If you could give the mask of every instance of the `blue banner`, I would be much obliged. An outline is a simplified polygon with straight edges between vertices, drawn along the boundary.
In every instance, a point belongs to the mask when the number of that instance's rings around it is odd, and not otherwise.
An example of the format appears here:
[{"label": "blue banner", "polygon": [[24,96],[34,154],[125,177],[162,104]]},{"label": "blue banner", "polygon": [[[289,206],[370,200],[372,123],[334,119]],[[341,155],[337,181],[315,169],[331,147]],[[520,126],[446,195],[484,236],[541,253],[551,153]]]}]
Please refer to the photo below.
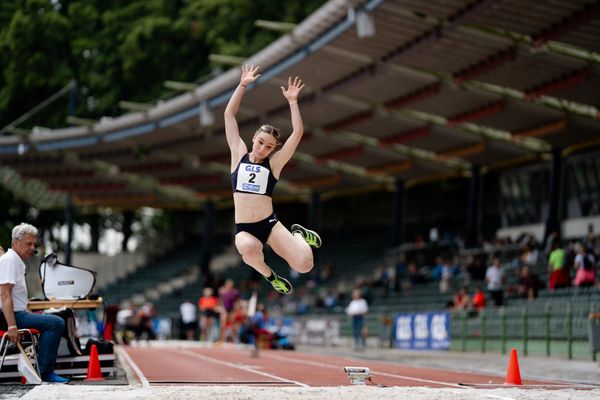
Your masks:
[{"label": "blue banner", "polygon": [[446,312],[432,312],[430,313],[422,313],[398,314],[396,318],[395,331],[396,347],[403,349],[422,349],[447,350],[450,346],[450,315]]}]

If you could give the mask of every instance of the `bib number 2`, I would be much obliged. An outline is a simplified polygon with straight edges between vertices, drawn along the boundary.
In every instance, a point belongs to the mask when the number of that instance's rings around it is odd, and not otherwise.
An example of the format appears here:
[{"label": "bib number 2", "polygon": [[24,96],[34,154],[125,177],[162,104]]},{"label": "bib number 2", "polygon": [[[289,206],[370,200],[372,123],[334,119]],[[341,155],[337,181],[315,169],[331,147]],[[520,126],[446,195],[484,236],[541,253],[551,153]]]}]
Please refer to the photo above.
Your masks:
[{"label": "bib number 2", "polygon": [[269,177],[270,171],[266,168],[258,165],[242,163],[238,170],[237,191],[260,194],[265,194]]}]

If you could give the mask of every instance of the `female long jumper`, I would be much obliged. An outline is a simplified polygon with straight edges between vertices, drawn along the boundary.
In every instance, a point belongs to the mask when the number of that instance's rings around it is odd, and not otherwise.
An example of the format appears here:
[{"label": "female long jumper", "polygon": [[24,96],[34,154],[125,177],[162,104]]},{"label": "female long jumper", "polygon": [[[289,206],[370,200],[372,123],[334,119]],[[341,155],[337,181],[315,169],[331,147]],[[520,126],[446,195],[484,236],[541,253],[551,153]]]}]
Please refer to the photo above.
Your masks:
[{"label": "female long jumper", "polygon": [[300,78],[288,78],[288,88],[281,87],[282,93],[289,104],[293,131],[286,141],[281,145],[279,130],[269,125],[262,125],[254,134],[250,153],[240,136],[236,116],[247,86],[257,80],[260,76],[258,66],[244,65],[241,71],[241,79],[226,108],[224,114],[226,137],[231,153],[231,173],[236,225],[235,245],[245,263],[254,268],[267,279],[276,291],[287,295],[293,289],[288,280],[277,275],[264,261],[263,247],[266,243],[295,270],[301,273],[307,273],[314,267],[313,256],[310,246],[317,248],[321,246],[321,239],[318,234],[297,224],[291,225],[291,232],[278,220],[273,209],[272,199],[273,191],[283,168],[292,157],[303,135],[303,125],[298,104],[298,96],[304,86]]}]

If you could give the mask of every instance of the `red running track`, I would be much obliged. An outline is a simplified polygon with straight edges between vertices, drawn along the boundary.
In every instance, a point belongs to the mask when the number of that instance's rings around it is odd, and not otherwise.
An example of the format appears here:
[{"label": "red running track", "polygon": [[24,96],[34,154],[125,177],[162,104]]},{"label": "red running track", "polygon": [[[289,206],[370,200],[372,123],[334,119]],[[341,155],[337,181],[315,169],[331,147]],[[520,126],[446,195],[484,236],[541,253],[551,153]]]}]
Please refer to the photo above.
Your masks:
[{"label": "red running track", "polygon": [[[477,387],[504,386],[504,377],[446,370],[421,368],[390,362],[360,359],[335,355],[315,354],[281,350],[260,350],[257,356],[249,349],[227,348],[169,347],[125,347],[125,361],[133,371],[141,383],[146,385],[183,384],[224,385],[289,386],[312,387],[331,387],[351,385],[349,378],[344,370],[345,366],[368,367],[371,371],[373,384],[388,386],[412,386],[438,388],[447,387],[464,387],[465,384]],[[562,382],[523,380],[523,385],[567,388],[569,385]]]}]

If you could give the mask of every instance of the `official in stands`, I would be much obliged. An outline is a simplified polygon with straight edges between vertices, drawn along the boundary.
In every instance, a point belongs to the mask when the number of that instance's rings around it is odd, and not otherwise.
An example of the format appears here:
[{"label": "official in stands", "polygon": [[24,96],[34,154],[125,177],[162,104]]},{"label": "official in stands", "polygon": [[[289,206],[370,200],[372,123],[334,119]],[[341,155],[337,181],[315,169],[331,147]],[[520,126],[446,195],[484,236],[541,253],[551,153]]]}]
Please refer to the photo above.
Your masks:
[{"label": "official in stands", "polygon": [[53,315],[29,313],[27,309],[28,303],[28,295],[25,276],[27,269],[25,262],[36,253],[37,229],[29,224],[23,223],[13,228],[12,234],[12,246],[0,258],[0,306],[3,318],[2,323],[7,323],[5,327],[8,332],[8,338],[12,343],[16,343],[18,339],[18,328],[34,328],[41,332],[38,351],[38,362],[42,380],[46,382],[57,383],[66,383],[70,380],[58,375],[54,372],[59,344],[65,328],[64,320],[60,317]]}]

